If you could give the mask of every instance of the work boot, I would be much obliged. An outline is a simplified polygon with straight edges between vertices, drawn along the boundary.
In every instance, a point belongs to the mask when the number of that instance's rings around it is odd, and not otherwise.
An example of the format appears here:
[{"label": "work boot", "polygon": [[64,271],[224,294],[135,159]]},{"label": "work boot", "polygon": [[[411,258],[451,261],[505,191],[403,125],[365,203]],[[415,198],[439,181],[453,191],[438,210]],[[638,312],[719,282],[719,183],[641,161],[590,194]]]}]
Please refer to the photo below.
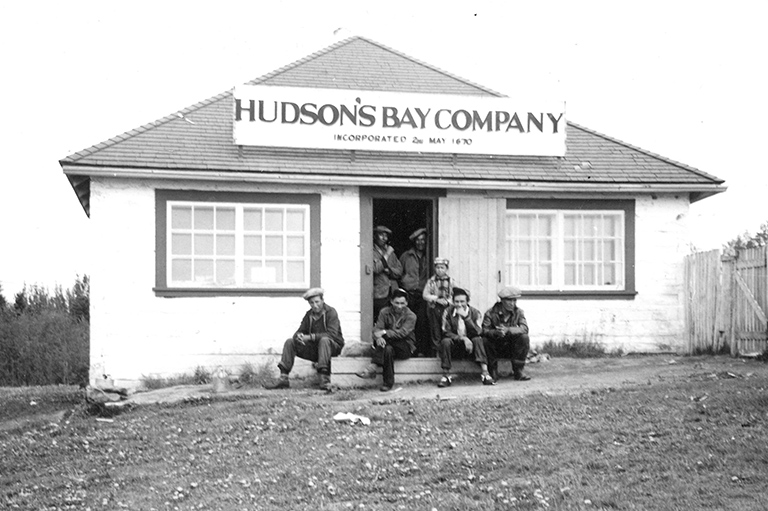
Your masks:
[{"label": "work boot", "polygon": [[531,379],[531,378],[523,373],[523,369],[526,363],[523,362],[512,362],[513,370],[513,376],[514,380],[519,381],[527,381]]},{"label": "work boot", "polygon": [[264,387],[265,389],[270,390],[285,389],[289,388],[289,379],[288,374],[281,374],[277,380],[270,384],[265,384]]},{"label": "work boot", "polygon": [[319,389],[329,392],[333,391],[331,384],[331,378],[330,374],[319,373],[319,378],[320,382]]},{"label": "work boot", "polygon": [[377,368],[376,364],[371,363],[361,371],[354,373],[359,377],[365,379],[372,379],[376,378]]}]

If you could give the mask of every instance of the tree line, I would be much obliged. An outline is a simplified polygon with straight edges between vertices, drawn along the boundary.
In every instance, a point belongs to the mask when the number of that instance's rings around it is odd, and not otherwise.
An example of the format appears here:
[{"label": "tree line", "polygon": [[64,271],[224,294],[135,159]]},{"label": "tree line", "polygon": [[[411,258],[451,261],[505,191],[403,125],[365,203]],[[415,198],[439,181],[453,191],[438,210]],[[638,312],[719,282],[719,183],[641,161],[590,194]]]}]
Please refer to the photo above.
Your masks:
[{"label": "tree line", "polygon": [[88,275],[77,277],[73,286],[66,290],[57,285],[52,292],[38,285],[26,286],[9,302],[4,298],[0,284],[0,386],[16,386],[62,384],[86,385],[88,381],[89,359],[89,304],[90,284]]}]

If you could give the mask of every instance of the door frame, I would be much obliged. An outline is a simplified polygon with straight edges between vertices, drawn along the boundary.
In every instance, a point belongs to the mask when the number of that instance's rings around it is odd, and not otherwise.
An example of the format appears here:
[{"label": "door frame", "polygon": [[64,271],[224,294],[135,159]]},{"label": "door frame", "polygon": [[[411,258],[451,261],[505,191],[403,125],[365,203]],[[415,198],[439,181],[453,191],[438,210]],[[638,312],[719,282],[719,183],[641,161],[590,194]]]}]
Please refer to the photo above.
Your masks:
[{"label": "door frame", "polygon": [[410,200],[422,200],[431,202],[431,220],[428,226],[428,252],[436,256],[439,238],[438,199],[446,196],[447,191],[443,189],[423,188],[399,188],[361,187],[359,192],[360,200],[360,254],[361,260],[360,293],[361,314],[360,312],[361,342],[367,344],[372,341],[371,336],[374,322],[373,313],[373,280],[372,276],[373,240],[373,199]]}]

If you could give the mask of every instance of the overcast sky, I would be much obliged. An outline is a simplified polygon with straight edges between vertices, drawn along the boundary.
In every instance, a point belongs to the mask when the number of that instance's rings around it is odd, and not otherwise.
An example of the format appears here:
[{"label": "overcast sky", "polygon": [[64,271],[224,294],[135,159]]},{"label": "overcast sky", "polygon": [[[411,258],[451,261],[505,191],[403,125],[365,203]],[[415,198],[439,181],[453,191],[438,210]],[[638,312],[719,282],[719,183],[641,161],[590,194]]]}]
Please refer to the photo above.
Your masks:
[{"label": "overcast sky", "polygon": [[5,164],[0,174],[0,283],[8,299],[25,284],[70,287],[78,274],[89,274],[91,240],[88,220],[57,161],[65,156],[162,117],[287,64],[334,43],[339,36],[361,35],[509,96],[544,95],[565,101],[567,119],[727,180],[728,192],[693,204],[690,214],[692,241],[697,248],[716,248],[745,229],[754,232],[767,218],[768,175],[764,155],[768,109],[766,67],[768,2],[677,2],[673,1],[613,2],[567,1],[545,2],[422,2],[391,0],[384,2],[336,1],[308,2],[4,2],[0,4],[0,42],[2,65],[0,136]]}]

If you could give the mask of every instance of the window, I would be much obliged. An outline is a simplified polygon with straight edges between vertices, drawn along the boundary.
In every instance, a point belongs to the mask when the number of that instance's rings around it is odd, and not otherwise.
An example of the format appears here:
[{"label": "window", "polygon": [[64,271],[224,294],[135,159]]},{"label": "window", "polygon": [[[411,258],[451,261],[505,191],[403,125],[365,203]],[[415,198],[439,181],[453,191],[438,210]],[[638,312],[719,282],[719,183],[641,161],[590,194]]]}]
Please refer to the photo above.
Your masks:
[{"label": "window", "polygon": [[191,289],[205,294],[228,294],[258,291],[293,292],[298,294],[319,282],[319,251],[313,250],[320,243],[313,243],[313,236],[319,238],[319,196],[224,193],[204,194],[200,192],[157,191],[158,205],[158,271],[156,289],[157,293],[188,294]]},{"label": "window", "polygon": [[509,200],[506,211],[504,249],[505,285],[516,285],[527,291],[547,293],[576,292],[634,292],[634,203],[630,201],[521,201]]}]

